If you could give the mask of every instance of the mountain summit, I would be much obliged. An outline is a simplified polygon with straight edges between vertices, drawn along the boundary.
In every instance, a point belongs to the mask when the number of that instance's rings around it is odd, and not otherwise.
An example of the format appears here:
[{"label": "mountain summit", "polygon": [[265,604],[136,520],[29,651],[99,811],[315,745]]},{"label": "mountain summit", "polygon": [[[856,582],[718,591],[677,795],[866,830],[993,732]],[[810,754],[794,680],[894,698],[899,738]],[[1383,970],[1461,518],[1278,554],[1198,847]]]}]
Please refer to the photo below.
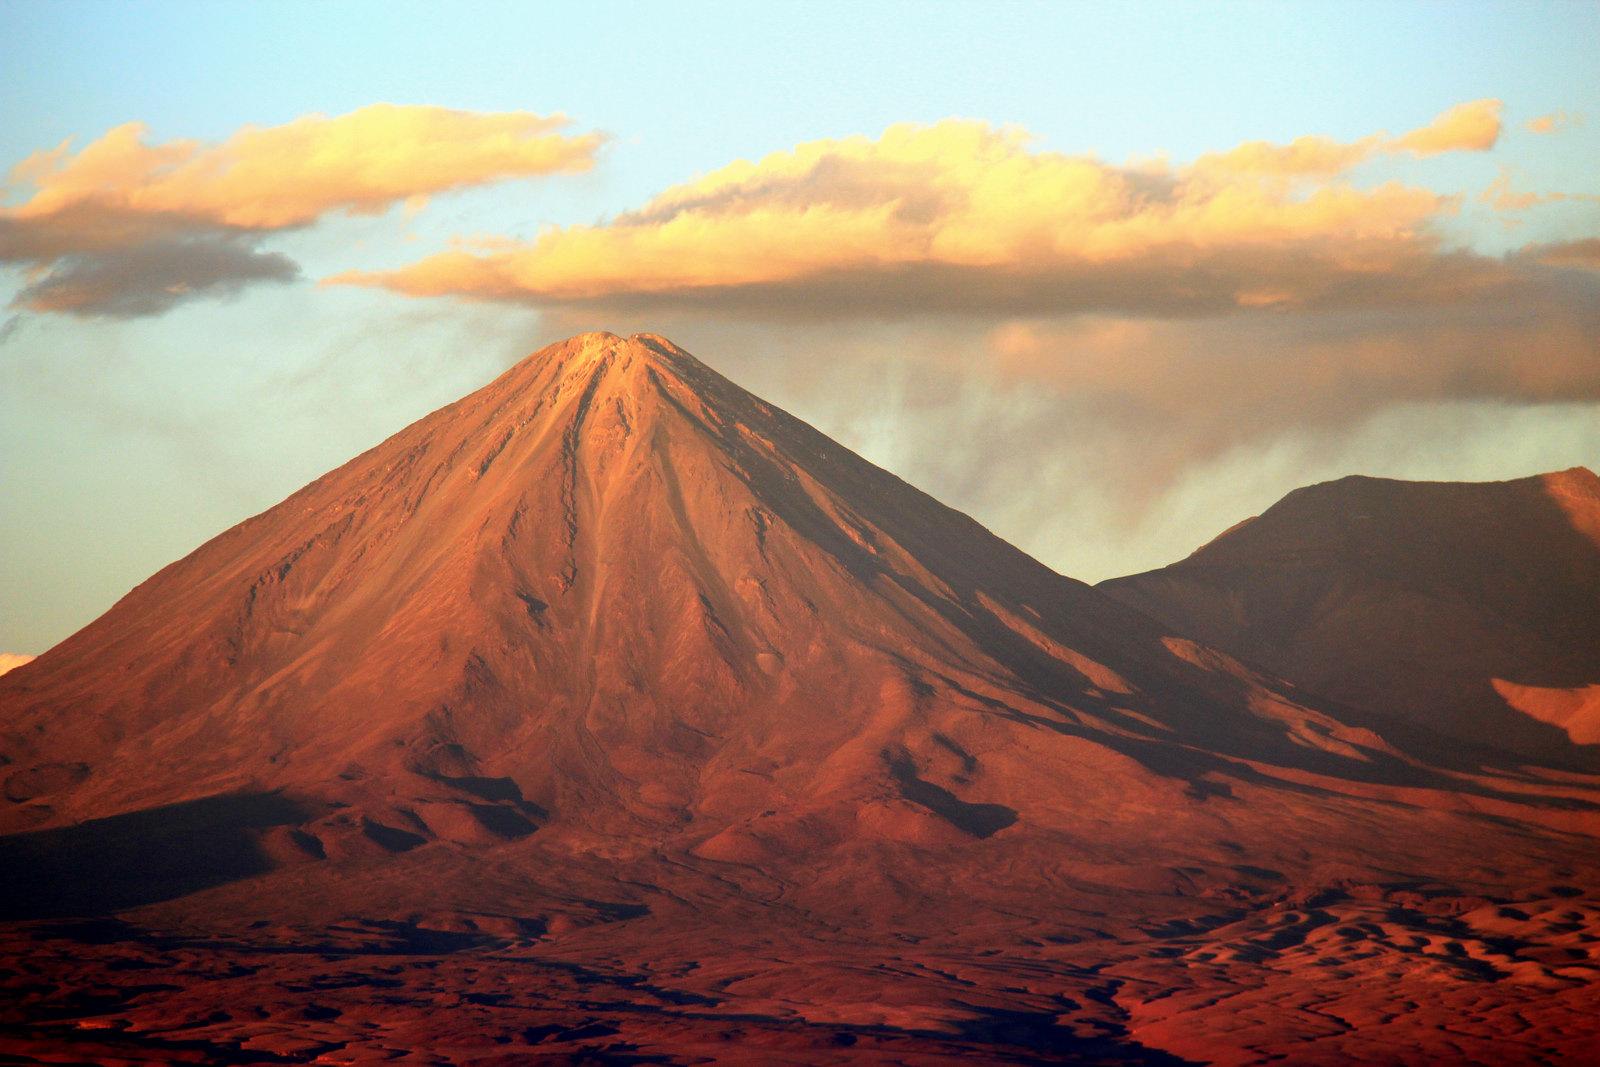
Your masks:
[{"label": "mountain summit", "polygon": [[[142,1029],[283,1054],[392,1057],[398,1048],[483,1063],[549,1039],[575,1062],[746,1046],[811,1064],[852,1052],[926,1063],[978,1050],[1010,1062],[1071,1058],[1150,1064],[1233,1053],[1246,1030],[1255,1049],[1301,1047],[1282,1021],[1315,1000],[1318,1018],[1396,1020],[1406,998],[1557,1021],[1549,1033],[1581,1041],[1586,1018],[1570,916],[1590,907],[1600,786],[1431,755],[1423,726],[1391,740],[1380,717],[1276,680],[1099,590],[1056,574],[984,529],[730,382],[661,336],[593,333],[555,344],[160,571],[83,631],[0,679],[1,868],[7,919],[119,915],[118,925],[16,926],[11,951],[36,962],[13,991],[43,1018],[77,1017],[71,988],[118,988],[154,966],[179,977],[135,991],[119,1037],[82,1058],[117,1058]],[[226,1002],[271,1004],[261,1019],[235,1018],[172,958],[232,986]],[[1493,999],[1437,975],[1519,974],[1531,983]],[[1433,1030],[1373,1022],[1381,1047],[1437,1050]],[[1345,983],[1356,1002],[1330,1005],[1329,968],[1372,978]],[[1213,1012],[1215,982],[1250,993]]]}]

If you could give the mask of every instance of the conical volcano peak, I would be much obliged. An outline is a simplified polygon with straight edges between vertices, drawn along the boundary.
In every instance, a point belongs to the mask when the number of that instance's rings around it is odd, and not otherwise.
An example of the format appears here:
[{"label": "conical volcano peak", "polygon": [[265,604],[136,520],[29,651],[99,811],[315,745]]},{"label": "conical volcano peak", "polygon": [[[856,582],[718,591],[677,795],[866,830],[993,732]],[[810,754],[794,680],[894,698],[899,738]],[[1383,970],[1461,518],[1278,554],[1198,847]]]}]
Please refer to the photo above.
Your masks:
[{"label": "conical volcano peak", "polygon": [[591,378],[606,377],[631,370],[649,358],[650,350],[628,339],[607,331],[595,331],[578,334],[539,349],[515,365],[502,380],[510,379],[522,388],[537,385],[560,387],[571,381],[579,381],[581,389]]},{"label": "conical volcano peak", "polygon": [[676,377],[700,377],[710,372],[707,367],[684,349],[661,335],[645,333],[624,337],[608,331],[592,331],[575,335],[542,348],[522,361],[513,371],[528,370],[536,374],[553,369],[558,379],[622,378],[631,382],[646,380],[646,370],[654,370],[658,375],[664,372]]},{"label": "conical volcano peak", "polygon": [[617,358],[644,358],[665,356],[692,359],[685,350],[660,335],[644,333],[626,337],[607,331],[589,331],[577,334],[546,347],[540,353],[555,352],[563,359],[571,361],[576,365],[590,364]]},{"label": "conical volcano peak", "polygon": [[[677,344],[660,335],[645,333],[624,337],[604,330],[579,334],[546,346],[522,360],[489,386],[442,413],[442,420],[472,422],[454,428],[496,441],[508,436],[525,436],[529,426],[563,423],[571,446],[597,433],[609,437],[619,428],[623,439],[667,409],[719,430],[772,416],[773,410],[714,371]],[[472,418],[477,411],[490,415],[486,422]]]},{"label": "conical volcano peak", "polygon": [[[387,781],[426,791],[437,776],[515,776],[529,799],[580,824],[626,815],[656,825],[693,801],[699,754],[795,765],[865,730],[840,759],[864,790],[892,789],[878,726],[855,717],[830,718],[829,707],[915,710],[932,697],[1002,685],[1075,692],[1102,655],[1143,662],[1152,634],[1118,605],[1038,564],[980,527],[723,377],[662,336],[588,332],[543,348],[476,392],[424,419],[161,572],[29,674],[64,688],[19,693],[14,723],[51,716],[62,698],[93,702],[80,733],[37,741],[25,725],[0,735],[0,754],[30,767],[74,763],[94,770],[52,789],[31,818],[65,820],[269,780],[320,791],[327,782]],[[205,738],[184,779],[161,787],[118,772],[99,714],[176,760],[169,743]],[[852,817],[830,792],[797,805],[829,825]],[[736,821],[771,806],[734,788],[724,803]],[[373,795],[336,783],[337,798],[382,821]],[[1129,637],[1137,651],[1126,655],[1106,632]],[[80,666],[91,650],[100,665],[91,677]],[[162,727],[166,714],[179,714],[183,731]]]},{"label": "conical volcano peak", "polygon": [[642,347],[652,348],[664,354],[688,355],[687,351],[663,335],[651,332],[641,332],[624,337],[606,329],[581,332],[547,346],[543,351],[559,348],[567,348],[593,352],[600,352],[631,349]]}]

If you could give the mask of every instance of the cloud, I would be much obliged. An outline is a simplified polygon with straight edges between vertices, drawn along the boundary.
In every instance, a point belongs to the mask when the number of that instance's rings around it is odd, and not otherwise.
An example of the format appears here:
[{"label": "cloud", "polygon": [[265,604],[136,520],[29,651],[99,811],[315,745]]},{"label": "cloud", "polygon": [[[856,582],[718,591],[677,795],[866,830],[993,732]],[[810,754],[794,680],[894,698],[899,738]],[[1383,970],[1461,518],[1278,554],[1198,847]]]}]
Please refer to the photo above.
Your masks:
[{"label": "cloud", "polygon": [[1569,201],[1600,202],[1600,195],[1591,194],[1558,192],[1540,193],[1514,190],[1510,167],[1502,167],[1498,177],[1479,195],[1478,200],[1498,211],[1513,214],[1522,212],[1539,205]]},{"label": "cloud", "polygon": [[14,653],[0,653],[0,675],[7,673],[32,661],[35,657],[31,655]]},{"label": "cloud", "polygon": [[243,230],[270,230],[309,223],[331,211],[376,213],[401,200],[504,179],[587,170],[603,139],[596,133],[571,136],[559,132],[569,120],[523,112],[484,114],[433,107],[376,104],[333,118],[313,114],[276,127],[246,126],[216,146],[188,140],[146,144],[146,128],[137,122],[119,126],[70,156],[65,146],[30,157],[13,170],[12,181],[32,183],[34,196],[7,214],[20,220],[47,218],[90,204],[136,217],[178,217]]},{"label": "cloud", "polygon": [[1530,303],[1442,309],[1422,308],[1377,313],[1321,312],[1289,317],[1234,317],[1195,322],[1090,318],[1057,322],[1010,322],[994,328],[987,338],[988,360],[1002,378],[1139,417],[1158,433],[1186,427],[1181,455],[1206,455],[1257,436],[1312,426],[1349,424],[1396,403],[1493,400],[1530,404],[1600,400],[1600,286],[1582,278],[1567,287],[1552,286]]},{"label": "cloud", "polygon": [[1527,120],[1525,129],[1537,134],[1552,134],[1582,124],[1584,117],[1580,114],[1570,114],[1563,110],[1559,110]]},{"label": "cloud", "polygon": [[[1426,309],[1399,315],[1316,314],[1295,321],[1261,317],[1200,323],[1091,321],[1074,324],[1028,324],[1019,349],[996,359],[998,373],[1014,392],[1053,398],[1054,421],[1078,423],[1074,440],[1037,445],[1027,436],[1006,434],[1026,470],[1049,470],[1070,459],[1070,482],[1116,487],[1105,509],[1121,522],[1137,523],[1208,468],[1244,456],[1263,462],[1285,448],[1294,456],[1278,478],[1281,492],[1307,481],[1367,469],[1328,462],[1367,427],[1406,409],[1419,432],[1411,447],[1432,453],[1443,477],[1506,477],[1523,471],[1485,461],[1470,470],[1460,430],[1444,430],[1468,411],[1547,412],[1550,423],[1542,430],[1538,416],[1520,419],[1523,452],[1557,467],[1594,455],[1554,438],[1555,425],[1587,426],[1590,443],[1600,429],[1600,288],[1591,285],[1538,308],[1487,307],[1466,315]],[[1451,450],[1461,450],[1460,467],[1451,471]],[[990,344],[1017,344],[1018,338],[994,337]],[[981,458],[969,457],[972,469],[981,471]],[[1047,419],[1037,431],[1049,435]]]},{"label": "cloud", "polygon": [[1419,156],[1429,156],[1452,151],[1486,151],[1497,143],[1502,127],[1501,119],[1502,101],[1495,99],[1483,99],[1460,104],[1446,111],[1427,125],[1402,136],[1392,143],[1394,149],[1408,151]]},{"label": "cloud", "polygon": [[521,112],[485,114],[430,107],[377,104],[335,118],[312,114],[275,127],[246,126],[218,144],[186,140],[150,143],[143,124],[118,126],[74,153],[67,143],[26,158],[10,172],[11,188],[29,193],[19,204],[0,208],[0,260],[45,272],[18,296],[19,307],[76,314],[124,315],[155,314],[193,296],[229,292],[253,281],[284,281],[298,272],[283,256],[256,251],[255,244],[271,232],[306,226],[332,213],[373,214],[402,201],[414,210],[433,194],[497,181],[585,170],[592,166],[603,135],[565,133],[566,118]]},{"label": "cloud", "polygon": [[1548,266],[1567,268],[1577,268],[1600,271],[1600,238],[1592,237],[1570,241],[1527,246],[1519,254],[1524,257]]},{"label": "cloud", "polygon": [[1196,161],[1195,168],[1296,177],[1327,177],[1342,173],[1379,154],[1408,154],[1427,156],[1454,151],[1487,151],[1497,143],[1501,128],[1502,102],[1491,98],[1460,104],[1440,114],[1427,125],[1392,139],[1380,133],[1346,143],[1321,135],[1303,136],[1283,145],[1264,141],[1248,142],[1226,152],[1206,154]]},{"label": "cloud", "polygon": [[[949,119],[931,126],[895,125],[874,141],[863,137],[807,143],[753,163],[741,161],[673,189],[606,224],[550,229],[527,244],[473,251],[457,248],[395,271],[346,272],[327,282],[385,287],[412,296],[454,295],[555,306],[587,303],[622,308],[689,306],[789,317],[964,312],[1209,314],[1244,308],[1354,306],[1460,298],[1502,286],[1510,280],[1493,260],[1445,251],[1429,224],[1456,209],[1458,200],[1393,182],[1364,189],[1343,181],[1287,182],[1283,175],[1314,176],[1344,167],[1370,147],[1303,138],[1277,153],[1253,145],[1178,168],[1160,164],[1116,166],[1095,159],[1035,150],[1024,131]],[[1468,144],[1458,113],[1492,116],[1498,102],[1490,109],[1468,104],[1401,139],[1410,151],[1437,151],[1446,142]]]},{"label": "cloud", "polygon": [[1196,161],[1196,168],[1293,176],[1329,176],[1345,171],[1369,158],[1383,147],[1383,139],[1376,135],[1353,142],[1342,142],[1320,135],[1299,137],[1286,145],[1262,141],[1248,142],[1225,152],[1207,154]]},{"label": "cloud", "polygon": [[262,252],[228,239],[204,237],[143,242],[128,248],[110,249],[90,255],[75,254],[61,258],[49,273],[22,289],[14,303],[27,310],[101,317],[135,317],[159,314],[194,296],[234,294],[252,282],[290,282],[300,275],[298,266],[283,254]]}]

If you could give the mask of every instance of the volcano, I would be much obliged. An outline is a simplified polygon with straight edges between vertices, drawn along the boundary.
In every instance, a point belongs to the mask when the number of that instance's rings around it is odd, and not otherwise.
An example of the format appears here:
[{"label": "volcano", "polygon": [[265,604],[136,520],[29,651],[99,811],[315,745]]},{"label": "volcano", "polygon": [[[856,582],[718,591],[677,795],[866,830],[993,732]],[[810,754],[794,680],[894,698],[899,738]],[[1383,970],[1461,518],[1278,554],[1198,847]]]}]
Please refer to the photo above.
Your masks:
[{"label": "volcano", "polygon": [[[1477,759],[1494,737],[1464,706],[1424,716],[1430,677],[1394,690],[1406,709],[1388,715],[1311,672],[1286,673],[1193,614],[1070,580],[721,376],[661,336],[595,333],[555,344],[161,571],[78,634],[0,679],[0,843],[9,1007],[0,1010],[0,1048],[17,1057],[216,1062],[356,1062],[414,1057],[442,1063],[553,1062],[1248,1062],[1561,1057],[1600,1041],[1600,779],[1582,759]],[[1540,601],[1525,589],[1525,633],[1557,632],[1565,650],[1583,645],[1580,599]],[[1516,596],[1521,575],[1485,555],[1451,558],[1481,586]],[[1493,669],[1520,687],[1568,679],[1530,652],[1526,672]],[[1568,749],[1588,727],[1582,710],[1561,719]],[[1582,556],[1541,557],[1558,577]]]}]

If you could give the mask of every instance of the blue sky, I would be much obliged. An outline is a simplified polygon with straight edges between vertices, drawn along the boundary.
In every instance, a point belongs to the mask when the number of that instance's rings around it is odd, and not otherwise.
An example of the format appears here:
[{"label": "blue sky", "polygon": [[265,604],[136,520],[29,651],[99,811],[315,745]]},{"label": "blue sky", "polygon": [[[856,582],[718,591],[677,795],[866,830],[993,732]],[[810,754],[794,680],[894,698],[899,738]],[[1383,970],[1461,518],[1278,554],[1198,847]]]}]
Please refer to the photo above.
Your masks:
[{"label": "blue sky", "polygon": [[[263,248],[295,259],[304,279],[138,318],[89,318],[15,310],[0,352],[0,650],[39,652],[89,621],[147,574],[568,329],[658,326],[728,373],[955,504],[1065,572],[1095,578],[1165,562],[1302,481],[1359,469],[1415,477],[1499,477],[1600,459],[1600,414],[1581,355],[1590,293],[1580,276],[1559,281],[1577,324],[1551,344],[1578,345],[1575,369],[1548,395],[1523,389],[1407,387],[1389,404],[1381,376],[1336,403],[1339,420],[1263,418],[1264,408],[1226,408],[1149,454],[1147,428],[1118,420],[1105,395],[1056,378],[1047,393],[1015,378],[1015,364],[1064,345],[1143,345],[1177,359],[1206,345],[1293,346],[1298,328],[1320,345],[1355,328],[1345,312],[1282,322],[1176,325],[1159,317],[1107,332],[1099,317],[1032,315],[1024,330],[1000,316],[935,326],[912,315],[852,323],[812,314],[803,330],[725,311],[664,308],[657,314],[405,297],[382,289],[317,288],[314,281],[340,270],[393,270],[477,233],[534,241],[543,227],[603,223],[698,175],[810,142],[959,117],[1027,130],[1033,152],[1179,164],[1247,142],[1322,134],[1341,142],[1415,129],[1464,101],[1502,100],[1504,128],[1492,151],[1374,159],[1343,180],[1368,191],[1390,180],[1465,199],[1428,225],[1482,256],[1600,234],[1596,200],[1552,201],[1504,218],[1475,199],[1503,172],[1520,192],[1600,194],[1600,4],[601,4],[597,5],[42,3],[0,5],[0,161],[8,167],[69,137],[78,148],[126,121],[146,123],[151,140],[225,141],[235,130],[389,102],[484,112],[559,113],[610,138],[587,173],[498,182],[433,197],[422,212],[329,217],[264,239]],[[996,477],[984,462],[991,440],[1027,434],[1035,478]],[[1552,136],[1528,132],[1526,121],[1561,109],[1585,120]],[[1394,346],[1363,311],[1363,359]],[[25,266],[0,267],[5,300],[29,283]],[[1105,348],[1112,368],[1147,349]],[[1258,434],[1218,428],[1228,420],[1260,423]],[[1304,392],[1310,381],[1286,372],[1281,389]],[[1126,502],[1122,486],[1159,468]]]}]

